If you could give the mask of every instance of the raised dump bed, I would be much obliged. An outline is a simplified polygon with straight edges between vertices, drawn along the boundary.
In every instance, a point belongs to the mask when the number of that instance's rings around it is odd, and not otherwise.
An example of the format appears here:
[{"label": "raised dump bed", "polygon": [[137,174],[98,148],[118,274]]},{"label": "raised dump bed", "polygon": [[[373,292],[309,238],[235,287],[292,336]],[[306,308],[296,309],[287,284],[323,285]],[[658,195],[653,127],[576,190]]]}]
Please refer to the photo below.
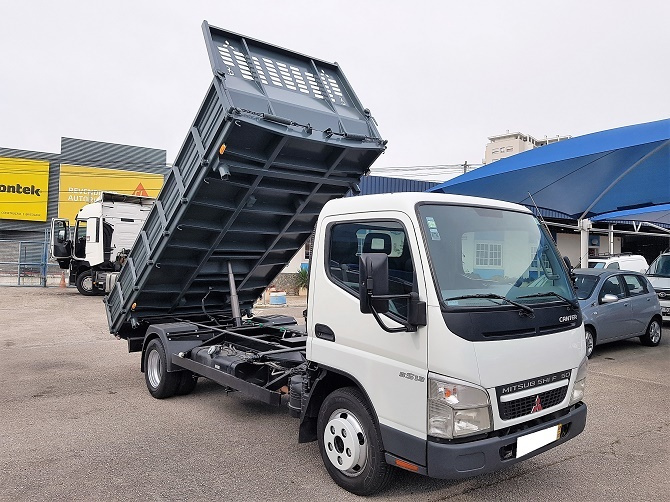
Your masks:
[{"label": "raised dump bed", "polygon": [[204,22],[203,29],[214,78],[165,184],[106,302],[110,332],[125,338],[142,338],[148,322],[186,318],[195,321],[232,315],[228,272],[231,268],[242,312],[249,311],[254,302],[310,236],[322,206],[328,201],[346,194],[386,148],[368,111],[362,106],[338,65],[321,61],[211,26]]}]

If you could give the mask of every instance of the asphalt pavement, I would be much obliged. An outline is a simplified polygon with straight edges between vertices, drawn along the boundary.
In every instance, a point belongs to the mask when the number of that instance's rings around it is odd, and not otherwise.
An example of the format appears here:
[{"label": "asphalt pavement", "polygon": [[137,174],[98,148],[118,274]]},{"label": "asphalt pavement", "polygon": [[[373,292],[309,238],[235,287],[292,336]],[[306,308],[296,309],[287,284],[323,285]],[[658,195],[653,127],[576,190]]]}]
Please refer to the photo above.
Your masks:
[{"label": "asphalt pavement", "polygon": [[[138,353],[128,354],[126,343],[109,335],[101,297],[83,297],[73,289],[0,287],[0,500],[104,500],[345,501],[361,499],[335,486],[323,467],[316,443],[297,444],[298,421],[290,417],[286,406],[275,409],[201,379],[192,395],[163,400],[152,399],[146,390]],[[657,501],[670,499],[670,326],[665,325],[660,347],[644,347],[635,339],[598,347],[589,367],[586,396],[589,412],[586,431],[569,443],[497,473],[460,481],[435,480],[398,470],[391,489],[371,499],[401,501]],[[299,318],[304,307],[293,299],[288,307],[258,307],[257,313],[285,313]]]}]

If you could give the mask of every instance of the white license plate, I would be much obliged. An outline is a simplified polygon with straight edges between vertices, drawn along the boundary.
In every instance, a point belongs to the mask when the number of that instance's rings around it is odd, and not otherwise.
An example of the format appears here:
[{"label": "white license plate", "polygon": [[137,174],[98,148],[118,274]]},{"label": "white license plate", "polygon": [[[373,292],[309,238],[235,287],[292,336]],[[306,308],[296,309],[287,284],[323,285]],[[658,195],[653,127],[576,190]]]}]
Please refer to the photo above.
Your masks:
[{"label": "white license plate", "polygon": [[670,307],[665,307],[663,308],[662,309],[662,315],[670,315]]},{"label": "white license plate", "polygon": [[542,447],[555,441],[560,438],[561,430],[561,424],[529,434],[525,436],[522,436],[517,439],[517,447],[516,458],[519,458],[528,454]]}]

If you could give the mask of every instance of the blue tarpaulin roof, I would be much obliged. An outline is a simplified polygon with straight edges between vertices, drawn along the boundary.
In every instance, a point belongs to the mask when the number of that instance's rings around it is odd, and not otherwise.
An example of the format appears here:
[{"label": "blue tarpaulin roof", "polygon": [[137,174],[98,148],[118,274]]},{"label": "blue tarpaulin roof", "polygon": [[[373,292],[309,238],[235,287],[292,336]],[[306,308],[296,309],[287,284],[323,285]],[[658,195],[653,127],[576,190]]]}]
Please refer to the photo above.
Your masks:
[{"label": "blue tarpaulin roof", "polygon": [[670,204],[662,204],[643,208],[605,213],[592,218],[593,221],[620,222],[645,222],[657,224],[665,227],[670,226]]},{"label": "blue tarpaulin roof", "polygon": [[547,145],[503,159],[452,179],[435,187],[431,191],[495,198],[531,206],[531,193],[538,207],[562,213],[572,218],[591,217],[604,213],[670,203],[670,118],[658,121],[618,128],[585,135]]}]

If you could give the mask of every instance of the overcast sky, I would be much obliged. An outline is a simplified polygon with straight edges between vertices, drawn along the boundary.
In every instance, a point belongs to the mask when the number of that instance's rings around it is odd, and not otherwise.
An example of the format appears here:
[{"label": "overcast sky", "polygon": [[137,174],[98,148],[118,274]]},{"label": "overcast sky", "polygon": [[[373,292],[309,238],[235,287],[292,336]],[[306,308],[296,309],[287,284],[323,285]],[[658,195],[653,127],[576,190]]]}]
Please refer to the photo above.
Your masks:
[{"label": "overcast sky", "polygon": [[384,174],[416,172],[390,168],[482,162],[488,136],[517,130],[537,137],[581,134],[670,117],[670,2],[663,0],[630,2],[621,0],[540,2],[536,1],[320,1],[218,0],[26,1],[0,0],[0,146],[59,153],[61,136],[166,149],[169,162],[174,159],[212,78],[201,29],[201,21],[340,65],[364,106],[370,108],[389,147],[372,169]]}]

